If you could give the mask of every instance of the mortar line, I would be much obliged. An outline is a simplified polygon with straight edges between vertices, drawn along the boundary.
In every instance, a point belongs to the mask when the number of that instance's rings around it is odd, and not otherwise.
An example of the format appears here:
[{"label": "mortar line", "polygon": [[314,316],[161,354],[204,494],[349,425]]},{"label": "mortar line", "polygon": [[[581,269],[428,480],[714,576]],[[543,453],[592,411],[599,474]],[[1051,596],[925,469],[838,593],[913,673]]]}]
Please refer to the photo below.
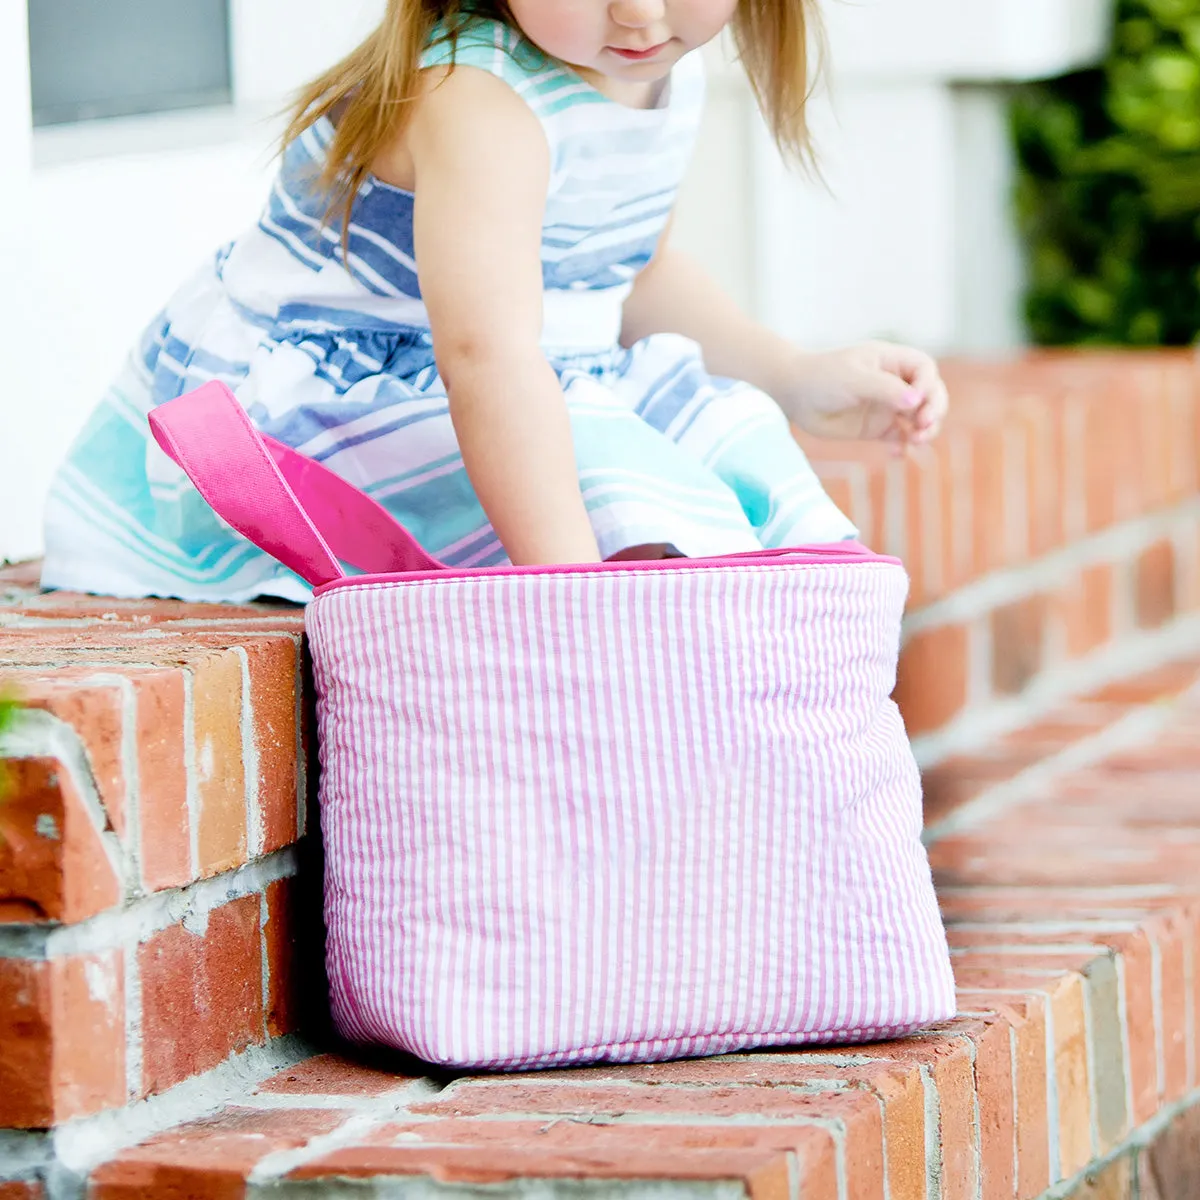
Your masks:
[{"label": "mortar line", "polygon": [[239,718],[244,788],[245,823],[248,855],[252,860],[262,854],[265,837],[259,790],[261,774],[252,700],[249,655],[243,646],[232,646],[232,650],[239,660],[241,671],[241,702]]},{"label": "mortar line", "polygon": [[56,1163],[68,1174],[81,1178],[104,1161],[154,1135],[216,1113],[263,1080],[312,1056],[316,1051],[299,1037],[288,1035],[263,1046],[248,1049],[203,1074],[191,1078],[162,1093],[122,1108],[68,1122],[49,1133]]},{"label": "mortar line", "polygon": [[924,1129],[926,1200],[942,1200],[942,1138],[940,1100],[930,1067],[924,1063],[918,1067],[923,1088],[924,1110]]},{"label": "mortar line", "polygon": [[1200,499],[1198,495],[1171,508],[1133,518],[1103,530],[1076,538],[1063,547],[1030,561],[997,570],[964,585],[954,592],[914,612],[905,622],[906,635],[910,635],[946,624],[959,624],[986,615],[998,607],[1020,600],[1088,567],[1125,558],[1169,535],[1177,525],[1200,519]]},{"label": "mortar line", "polygon": [[1200,693],[1200,685],[1195,685],[1169,704],[1150,704],[1138,706],[1101,731],[1081,738],[1057,753],[1050,755],[1022,771],[1012,778],[995,785],[961,806],[944,819],[926,828],[922,836],[927,846],[948,836],[976,828],[1002,814],[1006,815],[1037,797],[1044,789],[1064,776],[1104,761],[1119,752],[1145,745],[1174,720],[1180,705]]},{"label": "mortar line", "polygon": [[0,925],[0,957],[45,960],[113,950],[123,947],[131,940],[139,942],[155,933],[186,920],[201,919],[234,900],[262,892],[269,883],[295,875],[298,870],[298,847],[289,846],[261,859],[216,877],[190,883],[184,887],[142,896],[123,908],[114,908],[74,925],[36,926]]},{"label": "mortar line", "polygon": [[1061,1179],[1039,1196],[1036,1200],[1071,1200],[1075,1193],[1091,1178],[1102,1174],[1105,1168],[1134,1150],[1148,1148],[1181,1115],[1200,1103],[1200,1088],[1196,1088],[1179,1100],[1160,1109],[1158,1113],[1111,1150],[1087,1164],[1084,1168],[1069,1178]]},{"label": "mortar line", "polygon": [[1110,684],[1129,679],[1184,658],[1195,657],[1200,651],[1200,613],[1181,617],[1153,632],[1124,635],[1117,643],[1075,663],[1061,664],[1042,674],[1018,696],[994,701],[983,707],[969,707],[939,731],[912,738],[912,749],[920,766],[929,767],[954,754],[967,752],[1029,725],[1065,703],[1077,701]]},{"label": "mortar line", "polygon": [[[1132,1055],[1130,1042],[1128,1005],[1126,989],[1128,978],[1128,973],[1125,953],[1118,951],[1113,951],[1113,958],[1117,981],[1117,997],[1118,1019],[1121,1044],[1121,1060],[1125,1085],[1125,1101],[1127,1128],[1132,1129],[1136,1116],[1136,1109],[1133,1080]],[[1161,1086],[1158,1094],[1162,1094]],[[1161,1027],[1160,1020],[1157,1027]]]}]

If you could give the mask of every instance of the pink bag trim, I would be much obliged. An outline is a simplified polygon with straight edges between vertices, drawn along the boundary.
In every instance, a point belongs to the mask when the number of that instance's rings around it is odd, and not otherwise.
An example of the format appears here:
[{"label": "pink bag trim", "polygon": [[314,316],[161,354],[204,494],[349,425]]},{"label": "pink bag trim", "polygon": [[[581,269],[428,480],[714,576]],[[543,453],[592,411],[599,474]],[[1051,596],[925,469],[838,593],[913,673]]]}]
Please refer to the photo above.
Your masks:
[{"label": "pink bag trim", "polygon": [[[210,507],[235,530],[305,580],[319,596],[339,587],[439,580],[570,574],[577,575],[761,566],[900,564],[898,559],[878,555],[856,542],[765,550],[699,559],[680,558],[612,563],[526,567],[449,568],[426,552],[384,507],[324,465],[257,431],[229,387],[214,381],[158,407],[149,414],[150,428],[159,446],[187,474]],[[349,563],[363,574],[347,577],[340,562]]]},{"label": "pink bag trim", "polygon": [[876,554],[858,543],[836,543],[836,549],[825,545],[733,554],[719,557],[655,560],[566,565],[549,565],[529,567],[447,568],[437,571],[347,576],[320,586],[313,592],[316,597],[347,588],[406,583],[432,582],[484,578],[660,572],[694,569],[707,570],[722,568],[777,568],[815,566],[872,565],[903,566],[900,559]]}]

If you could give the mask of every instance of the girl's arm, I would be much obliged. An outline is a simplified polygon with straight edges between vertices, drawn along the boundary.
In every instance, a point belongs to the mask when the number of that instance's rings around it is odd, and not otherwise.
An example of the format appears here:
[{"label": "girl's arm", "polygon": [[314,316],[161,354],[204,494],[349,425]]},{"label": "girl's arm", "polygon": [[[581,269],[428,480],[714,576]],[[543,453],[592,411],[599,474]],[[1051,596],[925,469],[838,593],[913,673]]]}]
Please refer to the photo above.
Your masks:
[{"label": "girl's arm", "polygon": [[625,307],[621,342],[627,346],[654,333],[673,332],[698,342],[710,374],[746,381],[772,396],[795,425],[820,436],[881,438],[898,443],[925,442],[936,436],[949,402],[934,359],[920,351],[879,342],[833,353],[807,353],[744,314],[701,265],[669,245],[669,228],[658,254],[637,279]]},{"label": "girl's arm", "polygon": [[745,381],[775,397],[784,388],[802,355],[797,347],[746,316],[706,270],[690,256],[669,246],[669,226],[656,256],[638,276],[633,291],[624,308],[622,343],[627,346],[655,333],[679,333],[699,343],[703,353],[710,374]]},{"label": "girl's arm", "polygon": [[468,476],[510,559],[518,565],[599,561],[600,555],[581,496],[567,407],[558,379],[539,348],[543,307],[541,234],[549,172],[549,152],[541,126],[526,105],[503,82],[477,68],[463,67],[433,74],[396,156],[412,165],[415,187],[414,238],[422,292],[429,313],[437,365],[448,390],[450,411]]}]

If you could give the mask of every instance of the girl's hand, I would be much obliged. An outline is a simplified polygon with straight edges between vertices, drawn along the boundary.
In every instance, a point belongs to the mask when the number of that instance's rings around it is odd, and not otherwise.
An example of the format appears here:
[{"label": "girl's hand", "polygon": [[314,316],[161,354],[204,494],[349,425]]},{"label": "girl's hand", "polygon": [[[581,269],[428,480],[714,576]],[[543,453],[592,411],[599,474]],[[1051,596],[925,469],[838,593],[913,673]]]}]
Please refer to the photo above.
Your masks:
[{"label": "girl's hand", "polygon": [[888,343],[875,342],[835,352],[803,354],[796,363],[781,401],[790,419],[805,432],[825,438],[882,440],[892,444],[900,455],[909,447],[928,443],[938,435],[949,406],[948,392],[933,358],[918,350]]}]

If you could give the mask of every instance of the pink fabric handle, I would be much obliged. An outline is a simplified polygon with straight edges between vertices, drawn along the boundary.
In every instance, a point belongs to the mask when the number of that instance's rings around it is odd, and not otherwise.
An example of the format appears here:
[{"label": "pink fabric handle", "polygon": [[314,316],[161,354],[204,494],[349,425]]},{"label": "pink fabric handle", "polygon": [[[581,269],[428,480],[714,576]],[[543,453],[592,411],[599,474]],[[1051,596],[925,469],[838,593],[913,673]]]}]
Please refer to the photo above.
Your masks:
[{"label": "pink fabric handle", "polygon": [[153,435],[164,452],[182,468],[214,511],[237,531],[316,588],[346,576],[339,562],[345,562],[371,575],[443,569],[382,506],[323,465],[258,432],[230,389],[215,381],[152,410],[148,418]]}]

